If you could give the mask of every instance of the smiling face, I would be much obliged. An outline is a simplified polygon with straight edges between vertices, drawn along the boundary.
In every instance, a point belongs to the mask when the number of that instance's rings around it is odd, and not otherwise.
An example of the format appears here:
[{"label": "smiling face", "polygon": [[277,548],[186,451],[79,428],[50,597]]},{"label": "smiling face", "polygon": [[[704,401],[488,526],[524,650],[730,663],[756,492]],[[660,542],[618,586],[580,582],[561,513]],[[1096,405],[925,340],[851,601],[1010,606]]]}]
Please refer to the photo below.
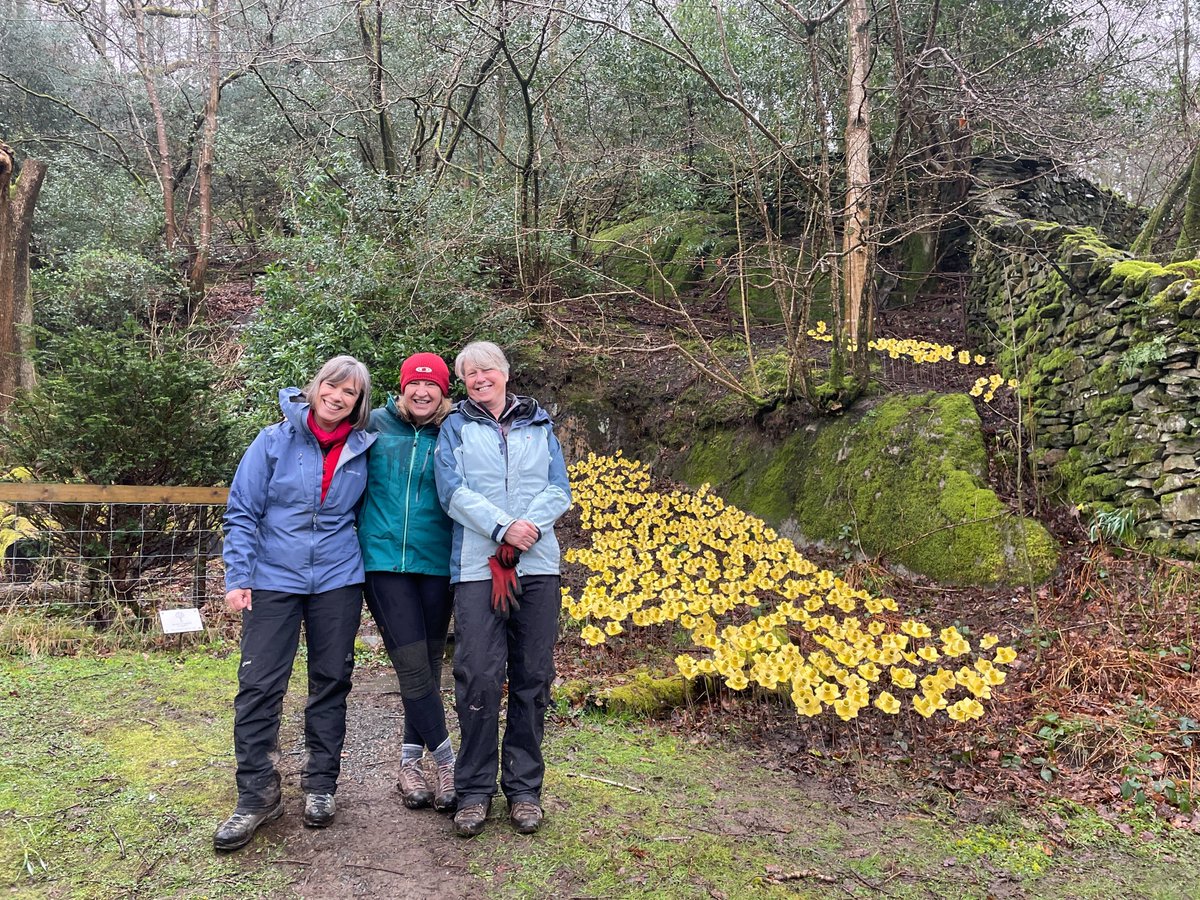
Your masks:
[{"label": "smiling face", "polygon": [[402,396],[406,407],[414,422],[419,425],[429,422],[436,414],[442,402],[443,395],[439,386],[433,381],[422,379],[413,379],[406,384],[402,391]]},{"label": "smiling face", "polygon": [[462,375],[469,398],[479,405],[487,409],[493,416],[498,417],[503,410],[506,396],[507,376],[503,371],[495,368],[484,368],[474,364],[469,364],[464,367]]},{"label": "smiling face", "polygon": [[316,397],[312,404],[312,411],[317,425],[324,431],[331,431],[351,414],[362,392],[361,387],[355,379],[349,378],[339,382],[324,381],[319,384]]}]

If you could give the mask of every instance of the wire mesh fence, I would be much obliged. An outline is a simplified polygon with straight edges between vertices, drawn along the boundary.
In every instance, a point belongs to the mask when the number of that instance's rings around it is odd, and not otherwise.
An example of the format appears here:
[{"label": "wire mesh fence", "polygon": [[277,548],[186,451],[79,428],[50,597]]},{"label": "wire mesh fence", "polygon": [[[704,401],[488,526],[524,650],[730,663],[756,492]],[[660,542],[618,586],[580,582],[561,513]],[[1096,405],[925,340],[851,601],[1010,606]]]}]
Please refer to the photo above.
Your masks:
[{"label": "wire mesh fence", "polygon": [[157,626],[159,610],[200,607],[224,595],[220,547],[220,526],[226,491],[218,488],[139,488],[119,486],[0,484],[0,547],[4,548],[0,571],[0,645],[12,642],[14,630],[28,636],[31,621],[43,623],[45,628],[88,627],[100,631],[152,632]]}]

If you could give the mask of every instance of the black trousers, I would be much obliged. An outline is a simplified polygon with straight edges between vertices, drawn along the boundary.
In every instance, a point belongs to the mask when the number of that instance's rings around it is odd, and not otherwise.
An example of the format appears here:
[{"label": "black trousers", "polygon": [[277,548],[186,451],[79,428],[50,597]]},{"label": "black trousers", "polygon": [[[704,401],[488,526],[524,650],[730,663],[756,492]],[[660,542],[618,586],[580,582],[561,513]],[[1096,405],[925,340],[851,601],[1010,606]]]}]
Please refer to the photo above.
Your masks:
[{"label": "black trousers", "polygon": [[403,742],[436,749],[448,736],[440,691],[442,666],[451,611],[449,576],[371,571],[366,574],[366,602],[379,629],[397,677],[405,712]]},{"label": "black trousers", "polygon": [[[523,801],[540,802],[545,766],[541,750],[545,716],[554,675],[553,647],[557,638],[561,599],[559,576],[528,576],[521,579],[524,591],[519,608],[506,621],[493,614],[490,603],[491,581],[458,583],[454,591],[455,641],[454,668],[456,704],[461,736],[454,779],[460,807],[489,802],[496,792],[497,772],[500,768],[500,787],[510,804]],[[505,679],[508,683],[507,714],[502,753],[498,753],[500,707]]]},{"label": "black trousers", "polygon": [[253,590],[252,609],[243,611],[239,688],[235,701],[234,739],[237,768],[238,808],[248,810],[270,809],[278,803],[281,794],[280,777],[276,768],[281,711],[299,642],[300,628],[303,621],[307,644],[308,698],[305,714],[306,757],[300,786],[307,793],[335,793],[345,735],[346,702],[354,664],[354,642],[361,618],[362,585],[355,585],[312,595]]}]

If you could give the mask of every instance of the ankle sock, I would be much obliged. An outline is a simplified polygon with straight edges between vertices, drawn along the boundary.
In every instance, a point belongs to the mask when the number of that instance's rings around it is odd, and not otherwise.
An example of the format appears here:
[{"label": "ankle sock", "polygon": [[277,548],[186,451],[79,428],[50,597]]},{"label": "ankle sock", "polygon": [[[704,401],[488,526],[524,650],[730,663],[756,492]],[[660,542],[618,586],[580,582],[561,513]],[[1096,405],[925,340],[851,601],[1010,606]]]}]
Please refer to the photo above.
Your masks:
[{"label": "ankle sock", "polygon": [[424,748],[419,744],[402,743],[401,766],[413,762],[417,762],[422,758]]},{"label": "ankle sock", "polygon": [[455,754],[449,737],[447,737],[439,746],[432,751],[435,760],[438,766],[452,765],[455,761]]}]

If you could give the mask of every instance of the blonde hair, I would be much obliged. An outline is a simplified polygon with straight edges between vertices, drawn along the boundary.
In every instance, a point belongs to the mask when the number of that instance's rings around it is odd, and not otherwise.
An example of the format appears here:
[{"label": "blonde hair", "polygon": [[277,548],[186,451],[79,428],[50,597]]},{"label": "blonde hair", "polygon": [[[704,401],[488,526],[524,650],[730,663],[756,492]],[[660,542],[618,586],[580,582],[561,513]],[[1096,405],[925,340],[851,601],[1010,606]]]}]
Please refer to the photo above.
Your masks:
[{"label": "blonde hair", "polygon": [[462,380],[464,376],[464,371],[467,365],[473,365],[481,369],[495,369],[501,371],[507,379],[509,375],[509,364],[504,353],[498,345],[489,341],[478,341],[467,344],[460,352],[455,361],[455,373]]},{"label": "blonde hair", "polygon": [[[436,425],[440,425],[452,409],[453,405],[451,400],[443,394],[441,402],[429,421]],[[402,418],[411,424],[416,424],[414,417],[402,393],[394,394],[395,405]]]},{"label": "blonde hair", "polygon": [[320,369],[303,390],[306,400],[311,404],[316,398],[320,385],[327,382],[337,384],[350,379],[355,381],[359,389],[359,395],[349,417],[352,427],[360,431],[368,425],[371,409],[370,399],[371,385],[371,378],[367,367],[352,356],[341,355],[328,360]]}]

